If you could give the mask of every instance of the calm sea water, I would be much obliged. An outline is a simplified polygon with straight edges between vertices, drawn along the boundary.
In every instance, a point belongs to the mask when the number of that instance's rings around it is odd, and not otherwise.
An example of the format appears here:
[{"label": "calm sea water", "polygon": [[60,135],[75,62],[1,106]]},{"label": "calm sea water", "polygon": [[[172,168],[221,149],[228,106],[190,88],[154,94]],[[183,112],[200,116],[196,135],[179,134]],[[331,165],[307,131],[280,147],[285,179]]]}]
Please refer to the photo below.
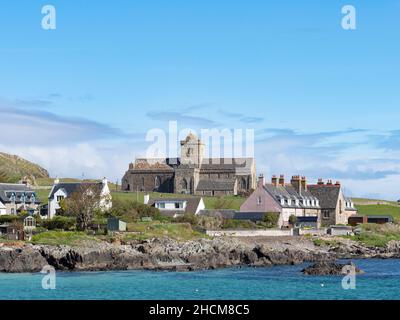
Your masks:
[{"label": "calm sea water", "polygon": [[337,276],[303,276],[300,271],[306,265],[290,266],[278,266],[263,268],[235,268],[195,272],[162,272],[140,271],[68,273],[62,272],[57,273],[56,290],[44,290],[41,285],[43,274],[0,274],[0,299],[206,299],[344,299],[400,299],[400,260],[354,260],[357,266],[364,270],[367,274],[356,276],[356,290],[343,290],[341,284],[342,278]]}]

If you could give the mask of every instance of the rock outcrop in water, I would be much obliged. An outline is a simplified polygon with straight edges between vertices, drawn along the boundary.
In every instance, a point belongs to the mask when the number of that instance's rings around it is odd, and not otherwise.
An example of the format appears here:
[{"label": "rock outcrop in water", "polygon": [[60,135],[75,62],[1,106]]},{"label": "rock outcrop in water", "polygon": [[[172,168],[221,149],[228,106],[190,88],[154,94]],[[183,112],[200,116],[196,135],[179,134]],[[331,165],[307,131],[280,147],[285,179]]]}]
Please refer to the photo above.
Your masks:
[{"label": "rock outcrop in water", "polygon": [[172,270],[185,271],[246,265],[251,266],[289,265],[298,264],[305,262],[331,262],[339,258],[357,258],[370,257],[387,258],[400,256],[400,243],[391,242],[384,248],[368,248],[353,242],[345,242],[341,245],[323,246],[315,246],[311,240],[299,237],[287,239],[239,238],[226,238],[204,239],[180,242],[166,238],[141,241],[137,240],[121,244],[114,244],[106,242],[88,242],[78,247],[35,245],[27,244],[21,247],[0,247],[0,272],[36,272],[41,270],[44,265],[53,265],[57,270],[70,271],[121,270],[143,269],[152,270]]},{"label": "rock outcrop in water", "polygon": [[263,245],[256,245],[245,243],[235,239],[224,240],[219,238],[211,240],[206,239],[184,242],[178,242],[167,238],[142,241],[134,241],[121,245],[117,245],[105,242],[97,243],[89,243],[80,247],[33,245],[26,245],[19,249],[5,248],[0,248],[0,272],[36,272],[46,265],[53,265],[57,270],[72,271],[118,270],[142,269],[153,270],[173,270],[186,271],[202,269],[212,269],[231,266],[247,265],[256,266],[266,266],[280,264],[297,264],[306,261],[316,261],[329,258],[325,253],[311,252],[287,249],[279,250]]},{"label": "rock outcrop in water", "polygon": [[324,261],[322,262],[318,262],[309,266],[301,271],[307,275],[344,275],[349,273],[343,268],[346,267],[351,267],[347,270],[355,270],[353,271],[357,274],[361,274],[365,272],[356,267],[356,265],[352,263],[346,264],[341,264],[329,261],[329,262]]}]

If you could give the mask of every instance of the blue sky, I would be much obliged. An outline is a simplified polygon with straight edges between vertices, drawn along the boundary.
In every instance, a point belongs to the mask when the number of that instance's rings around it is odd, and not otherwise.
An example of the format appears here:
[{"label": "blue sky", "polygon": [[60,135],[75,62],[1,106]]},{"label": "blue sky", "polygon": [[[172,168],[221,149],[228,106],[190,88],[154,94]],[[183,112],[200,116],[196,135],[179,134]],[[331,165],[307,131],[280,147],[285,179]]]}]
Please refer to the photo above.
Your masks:
[{"label": "blue sky", "polygon": [[[0,129],[4,133],[12,132],[0,145],[2,151],[17,153],[46,166],[52,175],[97,177],[105,175],[114,180],[121,177],[129,162],[146,149],[145,134],[150,128],[166,128],[168,120],[176,120],[181,128],[253,128],[256,134],[256,155],[258,172],[267,174],[305,174],[312,180],[319,178],[342,180],[349,195],[399,199],[400,165],[399,95],[400,73],[400,1],[335,1],[110,1],[71,1],[1,0],[0,7],[0,115],[3,120]],[[46,31],[41,28],[41,7],[46,4],[53,4],[57,11],[57,30]],[[357,13],[357,29],[349,32],[341,28],[341,7],[347,4],[355,6]]]}]

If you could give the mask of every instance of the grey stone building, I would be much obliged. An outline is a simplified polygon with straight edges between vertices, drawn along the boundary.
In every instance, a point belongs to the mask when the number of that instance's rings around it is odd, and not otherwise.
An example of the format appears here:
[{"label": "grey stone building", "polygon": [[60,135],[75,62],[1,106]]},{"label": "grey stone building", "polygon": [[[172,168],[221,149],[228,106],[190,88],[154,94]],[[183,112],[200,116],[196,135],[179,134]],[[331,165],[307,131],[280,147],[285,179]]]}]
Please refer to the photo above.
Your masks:
[{"label": "grey stone building", "polygon": [[256,173],[255,162],[253,158],[204,158],[204,143],[193,134],[189,134],[185,140],[181,141],[181,157],[176,159],[167,158],[165,159],[136,159],[135,163],[131,163],[122,180],[122,188],[126,191],[141,191],[150,192],[155,191],[169,193],[181,193],[211,196],[226,195],[236,195],[239,191],[247,192],[256,188]]}]

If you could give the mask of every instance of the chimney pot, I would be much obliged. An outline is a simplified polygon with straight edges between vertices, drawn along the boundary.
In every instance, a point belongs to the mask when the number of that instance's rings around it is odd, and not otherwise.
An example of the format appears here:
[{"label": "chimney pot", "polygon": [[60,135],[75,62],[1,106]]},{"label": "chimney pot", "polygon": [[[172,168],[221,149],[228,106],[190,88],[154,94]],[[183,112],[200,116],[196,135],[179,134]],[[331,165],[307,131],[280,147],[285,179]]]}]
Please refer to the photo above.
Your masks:
[{"label": "chimney pot", "polygon": [[263,187],[265,183],[264,179],[264,175],[262,174],[259,175],[258,183],[258,187]]}]

